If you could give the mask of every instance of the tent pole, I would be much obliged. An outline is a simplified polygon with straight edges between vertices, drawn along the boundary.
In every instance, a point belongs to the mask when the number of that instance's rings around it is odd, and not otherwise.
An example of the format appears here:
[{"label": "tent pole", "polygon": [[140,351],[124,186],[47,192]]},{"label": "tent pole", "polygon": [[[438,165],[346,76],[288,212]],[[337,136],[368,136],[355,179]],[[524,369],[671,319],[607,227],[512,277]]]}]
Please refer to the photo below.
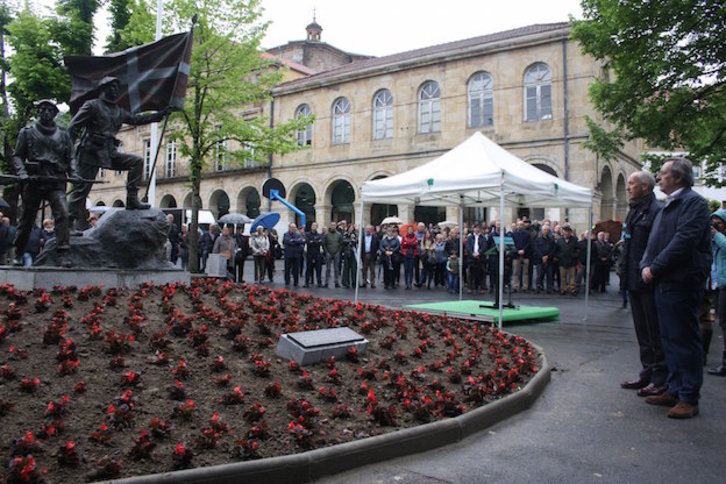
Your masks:
[{"label": "tent pole", "polygon": [[459,230],[460,232],[459,243],[459,256],[458,260],[459,270],[459,301],[463,300],[463,245],[463,220],[464,200],[464,196],[460,194]]},{"label": "tent pole", "polygon": [[585,288],[585,310],[584,314],[583,321],[587,321],[588,317],[589,294],[590,284],[589,285],[590,278],[591,256],[591,240],[593,223],[593,219],[592,204],[589,209],[588,216],[588,221],[589,227],[587,239],[587,254],[586,259],[585,282],[584,280]]},{"label": "tent pole", "polygon": [[357,264],[355,288],[354,303],[357,303],[358,299],[358,295],[360,284],[360,279],[362,268],[362,259],[360,256],[362,250],[364,250],[364,246],[360,244],[364,244],[364,231],[363,216],[364,202],[361,196],[359,220],[360,222],[360,234],[358,242],[358,246],[356,249],[356,256]]},{"label": "tent pole", "polygon": [[499,256],[499,274],[498,307],[499,312],[498,317],[498,326],[501,331],[503,324],[503,293],[504,271],[504,256],[505,246],[504,239],[506,232],[506,228],[503,217],[504,213],[504,191],[503,189],[504,185],[503,174],[502,176],[500,194],[500,231],[499,235],[500,239]]}]

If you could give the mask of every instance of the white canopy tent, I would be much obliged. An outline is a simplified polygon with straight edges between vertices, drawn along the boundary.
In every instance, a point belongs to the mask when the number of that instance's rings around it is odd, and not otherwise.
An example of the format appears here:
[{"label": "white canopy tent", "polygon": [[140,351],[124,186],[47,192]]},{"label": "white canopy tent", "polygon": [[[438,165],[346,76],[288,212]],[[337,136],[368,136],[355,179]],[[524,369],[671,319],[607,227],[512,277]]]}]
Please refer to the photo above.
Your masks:
[{"label": "white canopy tent", "polygon": [[[443,155],[421,166],[391,177],[365,182],[361,191],[361,216],[365,203],[410,204],[425,206],[456,206],[460,208],[459,226],[463,227],[463,208],[467,206],[484,206],[499,202],[501,215],[505,206],[588,208],[592,214],[592,191],[578,185],[562,180],[543,171],[514,156],[482,134],[478,132]],[[499,325],[502,325],[502,309],[504,265],[504,238],[500,236],[499,267]],[[589,272],[590,252],[588,243],[587,267]],[[460,254],[463,253],[463,237],[460,237]],[[355,298],[357,302],[359,282],[357,283]],[[589,287],[586,283],[586,305]],[[460,299],[463,290],[460,283]],[[361,240],[363,231],[361,226]]]}]

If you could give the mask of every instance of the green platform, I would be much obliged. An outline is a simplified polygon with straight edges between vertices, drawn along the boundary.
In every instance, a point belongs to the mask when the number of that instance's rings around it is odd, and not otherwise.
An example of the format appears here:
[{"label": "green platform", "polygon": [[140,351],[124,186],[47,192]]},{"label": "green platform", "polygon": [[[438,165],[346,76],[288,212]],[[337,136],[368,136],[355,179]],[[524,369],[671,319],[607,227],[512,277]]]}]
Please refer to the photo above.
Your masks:
[{"label": "green platform", "polygon": [[[464,300],[458,301],[437,302],[409,305],[405,308],[432,314],[445,314],[454,317],[492,322],[498,321],[499,315],[499,309],[478,307],[482,305],[491,305],[493,301],[477,300]],[[504,322],[531,321],[558,321],[560,317],[560,312],[558,308],[520,305],[515,309],[504,308],[502,318]]]}]

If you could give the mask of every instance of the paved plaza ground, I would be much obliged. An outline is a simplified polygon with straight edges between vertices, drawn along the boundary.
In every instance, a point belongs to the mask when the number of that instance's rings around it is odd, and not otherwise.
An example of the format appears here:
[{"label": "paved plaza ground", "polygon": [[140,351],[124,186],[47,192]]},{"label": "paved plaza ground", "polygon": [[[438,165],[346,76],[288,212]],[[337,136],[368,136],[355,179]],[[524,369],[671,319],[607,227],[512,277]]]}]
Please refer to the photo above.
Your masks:
[{"label": "paved plaza ground", "polygon": [[[615,277],[608,293],[591,296],[587,321],[583,296],[514,295],[514,303],[558,306],[561,311],[561,322],[507,325],[504,329],[524,336],[543,348],[553,368],[551,382],[532,408],[455,445],[424,453],[367,466],[321,480],[321,484],[344,482],[348,484],[388,483],[566,483],[611,482],[618,483],[723,483],[726,472],[726,378],[705,375],[699,416],[684,422],[666,418],[667,408],[648,405],[632,391],[620,389],[619,382],[636,376],[640,364],[630,311],[622,308]],[[375,289],[360,289],[360,300],[396,308],[418,302],[449,300],[455,298],[442,290],[384,290],[380,286]],[[322,297],[353,299],[353,291],[346,289],[300,289]],[[723,343],[721,332],[716,326],[709,356],[709,367],[718,361]]]}]

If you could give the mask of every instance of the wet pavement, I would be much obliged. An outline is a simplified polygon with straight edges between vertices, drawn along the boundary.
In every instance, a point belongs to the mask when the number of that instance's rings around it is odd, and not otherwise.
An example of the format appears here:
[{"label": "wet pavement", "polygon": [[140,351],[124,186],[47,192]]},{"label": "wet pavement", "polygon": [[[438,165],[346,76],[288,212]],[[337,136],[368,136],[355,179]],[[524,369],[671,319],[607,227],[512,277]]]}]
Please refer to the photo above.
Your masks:
[{"label": "wet pavement", "polygon": [[[514,294],[514,303],[558,306],[561,311],[561,322],[509,324],[504,329],[524,336],[543,348],[553,368],[551,382],[536,403],[529,409],[455,445],[424,453],[366,466],[320,480],[321,484],[344,482],[348,484],[388,483],[479,483],[486,482],[587,483],[591,482],[638,483],[709,483],[724,482],[726,473],[726,379],[705,374],[699,416],[683,421],[666,418],[667,408],[648,405],[632,391],[620,389],[619,382],[637,376],[639,368],[638,350],[629,309],[622,309],[622,300],[615,290],[618,279],[614,277],[608,293],[591,295],[586,319],[584,296]],[[418,302],[443,301],[456,298],[442,289],[385,290],[380,286],[359,290],[359,300],[395,308]],[[353,289],[299,289],[322,297],[353,300]],[[720,357],[724,341],[716,323],[709,356],[709,366],[715,365]],[[490,299],[489,295],[465,294],[464,299]]]}]

